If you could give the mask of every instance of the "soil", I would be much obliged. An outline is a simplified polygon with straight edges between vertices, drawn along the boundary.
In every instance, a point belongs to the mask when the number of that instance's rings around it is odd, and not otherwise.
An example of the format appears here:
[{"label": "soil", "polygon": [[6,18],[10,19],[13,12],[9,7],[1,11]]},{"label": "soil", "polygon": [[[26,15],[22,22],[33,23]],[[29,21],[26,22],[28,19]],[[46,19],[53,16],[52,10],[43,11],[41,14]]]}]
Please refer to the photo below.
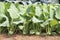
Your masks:
[{"label": "soil", "polygon": [[0,40],[60,40],[60,36],[59,35],[57,36],[42,36],[30,35],[21,35],[17,34],[8,36],[9,35],[4,34],[0,34]]}]

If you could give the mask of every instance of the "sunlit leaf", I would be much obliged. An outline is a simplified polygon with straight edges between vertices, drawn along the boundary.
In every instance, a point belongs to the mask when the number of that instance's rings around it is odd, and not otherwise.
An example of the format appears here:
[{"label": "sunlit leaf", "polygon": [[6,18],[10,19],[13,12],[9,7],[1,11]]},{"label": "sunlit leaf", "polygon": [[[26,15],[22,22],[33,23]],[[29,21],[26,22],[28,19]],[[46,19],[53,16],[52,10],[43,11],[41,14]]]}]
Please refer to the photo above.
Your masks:
[{"label": "sunlit leaf", "polygon": [[50,20],[50,25],[51,27],[54,26],[58,24],[58,21],[54,19],[52,20]]},{"label": "sunlit leaf", "polygon": [[21,30],[25,27],[23,26],[18,26],[20,30],[21,28]]},{"label": "sunlit leaf", "polygon": [[9,9],[7,10],[9,13],[12,19],[20,18],[19,17],[19,12],[17,8],[16,8],[14,4],[11,4]]},{"label": "sunlit leaf", "polygon": [[33,16],[32,20],[34,24],[35,23],[43,22],[43,20],[40,20]]},{"label": "sunlit leaf", "polygon": [[60,19],[60,6],[56,9],[56,13],[55,17],[58,19]]},{"label": "sunlit leaf", "polygon": [[4,16],[6,15],[1,14],[0,17],[4,18],[3,17],[6,19],[2,24],[1,22],[0,27],[2,26],[5,27],[5,26],[9,27],[9,22],[8,17]]}]

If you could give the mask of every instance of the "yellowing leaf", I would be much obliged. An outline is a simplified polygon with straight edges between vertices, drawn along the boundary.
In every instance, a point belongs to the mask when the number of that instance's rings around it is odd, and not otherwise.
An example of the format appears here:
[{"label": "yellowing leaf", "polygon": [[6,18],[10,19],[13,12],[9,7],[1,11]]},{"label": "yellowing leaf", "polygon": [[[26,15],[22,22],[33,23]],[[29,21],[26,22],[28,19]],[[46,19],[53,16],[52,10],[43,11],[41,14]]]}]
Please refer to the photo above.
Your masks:
[{"label": "yellowing leaf", "polygon": [[52,20],[50,20],[50,26],[54,26],[58,24],[58,21],[54,19]]}]

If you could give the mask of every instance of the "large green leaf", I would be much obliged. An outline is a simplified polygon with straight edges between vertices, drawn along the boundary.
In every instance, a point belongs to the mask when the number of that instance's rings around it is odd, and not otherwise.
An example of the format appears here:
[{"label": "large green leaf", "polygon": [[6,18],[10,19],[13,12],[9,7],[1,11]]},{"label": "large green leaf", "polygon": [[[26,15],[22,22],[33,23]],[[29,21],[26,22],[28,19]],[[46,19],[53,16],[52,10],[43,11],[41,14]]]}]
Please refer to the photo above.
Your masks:
[{"label": "large green leaf", "polygon": [[4,3],[0,2],[0,14],[6,12],[4,11],[5,9],[4,2],[2,2]]},{"label": "large green leaf", "polygon": [[40,17],[41,13],[42,15],[42,11],[41,7],[38,6],[40,5],[36,5],[35,10],[35,15],[39,17]]},{"label": "large green leaf", "polygon": [[48,12],[49,8],[47,4],[43,4],[42,11],[43,16],[44,14],[44,20],[47,20],[49,17],[49,10]]},{"label": "large green leaf", "polygon": [[28,7],[28,5],[19,5],[18,7],[20,12],[18,13],[22,15],[26,12],[26,11]]},{"label": "large green leaf", "polygon": [[9,12],[9,13],[12,19],[20,18],[19,17],[19,11],[18,10],[13,3],[10,5],[10,8],[6,10]]},{"label": "large green leaf", "polygon": [[54,9],[52,5],[50,5],[50,19],[53,19],[54,15]]},{"label": "large green leaf", "polygon": [[5,27],[5,26],[9,27],[9,20],[7,16],[5,14],[5,6],[4,2],[2,2],[4,3],[0,2],[0,28],[1,26]]},{"label": "large green leaf", "polygon": [[0,23],[0,28],[1,26],[5,27],[5,26],[9,27],[9,22],[8,17],[3,14],[2,15],[1,13],[0,18],[5,18],[5,22],[3,19],[0,19],[0,22],[2,20],[4,22]]},{"label": "large green leaf", "polygon": [[35,8],[33,4],[32,4],[30,5],[29,5],[26,11],[26,15],[30,17],[33,17],[35,14]]},{"label": "large green leaf", "polygon": [[55,17],[58,19],[60,19],[60,6],[58,6],[57,10],[56,8],[56,13]]}]

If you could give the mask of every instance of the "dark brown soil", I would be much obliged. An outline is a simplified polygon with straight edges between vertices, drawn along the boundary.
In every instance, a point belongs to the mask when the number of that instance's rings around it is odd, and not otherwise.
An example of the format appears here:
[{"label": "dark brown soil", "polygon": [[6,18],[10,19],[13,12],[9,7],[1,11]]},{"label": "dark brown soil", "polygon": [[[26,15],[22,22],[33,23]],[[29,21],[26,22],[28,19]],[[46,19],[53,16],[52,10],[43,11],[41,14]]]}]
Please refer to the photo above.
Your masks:
[{"label": "dark brown soil", "polygon": [[21,35],[17,34],[10,36],[9,36],[5,34],[0,34],[0,40],[60,40],[60,36],[42,36],[30,35]]}]

